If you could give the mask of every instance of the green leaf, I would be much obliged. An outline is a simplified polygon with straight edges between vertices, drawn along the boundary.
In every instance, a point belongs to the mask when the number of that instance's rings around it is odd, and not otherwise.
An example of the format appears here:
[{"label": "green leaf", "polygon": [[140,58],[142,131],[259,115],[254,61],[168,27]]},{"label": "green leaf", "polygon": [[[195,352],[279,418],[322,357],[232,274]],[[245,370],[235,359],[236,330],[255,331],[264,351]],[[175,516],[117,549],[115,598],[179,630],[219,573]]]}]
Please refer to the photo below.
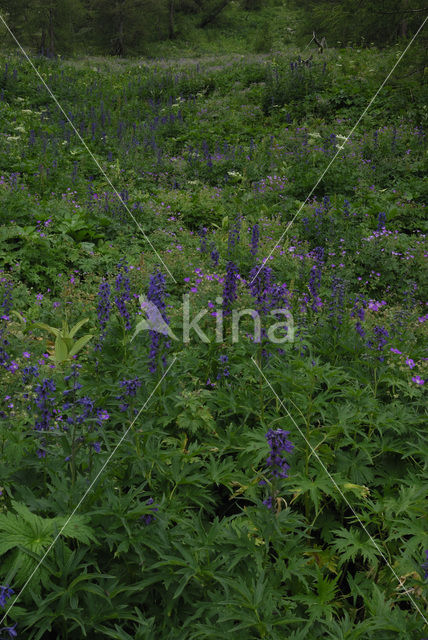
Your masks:
[{"label": "green leaf", "polygon": [[55,354],[54,358],[56,362],[60,363],[64,361],[68,358],[68,350],[67,345],[65,341],[59,333],[56,338],[55,345]]},{"label": "green leaf", "polygon": [[89,334],[85,334],[87,335],[83,336],[76,341],[73,346],[70,350],[68,355],[70,357],[77,354],[93,337],[93,335]]},{"label": "green leaf", "polygon": [[37,322],[34,323],[35,325],[50,332],[51,333],[55,336],[57,336],[61,334],[61,330],[54,327],[52,327],[42,322],[37,321]]},{"label": "green leaf", "polygon": [[85,323],[89,321],[89,318],[84,318],[75,324],[71,330],[70,329],[69,336],[72,339],[77,332]]}]

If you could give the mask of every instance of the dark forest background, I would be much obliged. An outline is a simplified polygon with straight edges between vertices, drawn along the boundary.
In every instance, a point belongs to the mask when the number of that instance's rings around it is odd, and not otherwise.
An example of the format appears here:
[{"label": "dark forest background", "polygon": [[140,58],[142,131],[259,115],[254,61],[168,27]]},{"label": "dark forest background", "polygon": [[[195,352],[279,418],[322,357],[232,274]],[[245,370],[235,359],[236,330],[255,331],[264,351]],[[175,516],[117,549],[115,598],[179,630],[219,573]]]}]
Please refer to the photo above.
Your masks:
[{"label": "dark forest background", "polygon": [[[286,2],[282,0],[0,0],[0,10],[21,43],[37,53],[47,56],[81,54],[129,56],[136,55],[150,55],[155,43],[170,41],[180,42],[199,32],[205,32],[222,26],[242,38],[246,29],[260,27],[259,35],[255,43],[255,49],[269,49],[272,43],[272,31],[277,14],[269,14],[269,10],[283,9],[283,22],[275,28],[284,30],[282,36],[287,37],[287,11],[293,16],[293,33],[302,39],[312,34],[314,28],[334,46],[352,44],[359,46],[387,46],[412,36],[423,21],[424,15],[423,3],[419,0],[293,0]],[[427,44],[422,37],[417,46],[421,52]],[[9,36],[3,42],[13,44]],[[297,25],[294,19],[297,14]]]}]

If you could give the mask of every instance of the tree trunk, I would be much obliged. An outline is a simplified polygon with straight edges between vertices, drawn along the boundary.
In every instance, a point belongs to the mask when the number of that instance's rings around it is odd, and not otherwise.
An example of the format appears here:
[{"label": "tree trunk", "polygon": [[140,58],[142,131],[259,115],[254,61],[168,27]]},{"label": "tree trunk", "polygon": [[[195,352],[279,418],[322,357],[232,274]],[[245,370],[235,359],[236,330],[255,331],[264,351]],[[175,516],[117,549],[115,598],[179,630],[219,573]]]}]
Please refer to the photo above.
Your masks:
[{"label": "tree trunk", "polygon": [[175,0],[169,0],[169,14],[168,33],[168,37],[169,39],[173,39],[175,35],[174,20],[174,18]]},{"label": "tree trunk", "polygon": [[218,4],[214,6],[211,10],[201,21],[199,25],[200,28],[203,28],[215,19],[225,7],[229,4],[231,0],[221,0]]},{"label": "tree trunk", "polygon": [[408,25],[407,18],[408,0],[402,0],[402,4],[403,14],[401,21],[400,28],[400,33],[401,37],[405,38],[407,37],[407,33]]},{"label": "tree trunk", "polygon": [[44,25],[42,27],[41,43],[40,47],[40,51],[43,56],[46,55],[46,33]]},{"label": "tree trunk", "polygon": [[113,55],[122,56],[124,55],[124,23],[123,4],[123,0],[118,0],[115,5],[116,13],[115,20],[117,15],[117,34],[114,38],[112,42],[112,51]]},{"label": "tree trunk", "polygon": [[53,14],[53,10],[51,7],[49,10],[49,46],[50,50],[49,52],[51,56],[55,56],[55,40],[54,33]]}]

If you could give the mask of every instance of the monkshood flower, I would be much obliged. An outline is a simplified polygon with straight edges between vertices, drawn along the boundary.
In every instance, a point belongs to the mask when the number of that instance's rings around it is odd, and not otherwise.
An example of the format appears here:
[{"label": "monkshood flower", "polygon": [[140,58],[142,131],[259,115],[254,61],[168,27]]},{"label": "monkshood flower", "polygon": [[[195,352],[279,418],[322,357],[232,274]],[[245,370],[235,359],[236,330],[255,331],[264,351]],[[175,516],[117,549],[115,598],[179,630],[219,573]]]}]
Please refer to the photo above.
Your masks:
[{"label": "monkshood flower", "polygon": [[[161,315],[165,323],[169,325],[169,320],[165,312],[166,306],[165,276],[157,269],[151,276],[147,295],[147,299],[155,306]],[[149,371],[152,373],[156,372],[158,356],[160,350],[161,342],[164,341],[164,335],[158,332],[150,330],[149,333],[151,341],[149,353]],[[170,346],[170,341],[165,341],[165,347],[167,350]],[[164,356],[162,360],[164,367],[166,364],[166,360]]]},{"label": "monkshood flower", "polygon": [[115,285],[116,296],[115,297],[115,302],[120,315],[124,319],[126,331],[131,329],[131,325],[129,313],[127,309],[126,302],[131,299],[130,284],[129,276],[125,275],[129,273],[129,269],[126,262],[123,258],[118,265],[119,272],[116,278]]},{"label": "monkshood flower", "polygon": [[[145,525],[149,524],[155,519],[154,515],[148,514],[144,514],[146,515],[141,516],[141,519]],[[154,502],[153,498],[149,498],[146,502],[145,504],[149,506],[153,504]],[[154,506],[150,508],[150,512],[151,511],[155,513],[159,510],[157,506]]]},{"label": "monkshood flower", "polygon": [[95,346],[95,350],[101,350],[102,344],[106,334],[106,329],[110,316],[112,306],[111,299],[111,291],[109,283],[105,280],[103,280],[99,288],[98,297],[97,316],[101,331],[98,342]]},{"label": "monkshood flower", "polygon": [[[12,305],[12,299],[13,283],[2,278],[3,285],[0,297],[0,366],[8,366],[8,362],[10,357],[5,348],[10,344],[3,335],[5,330],[5,324],[9,319],[9,315]],[[10,370],[14,371],[14,368],[9,366]]]},{"label": "monkshood flower", "polygon": [[325,212],[327,212],[331,209],[332,205],[329,197],[326,194],[323,199],[323,208]]},{"label": "monkshood flower", "polygon": [[250,252],[254,257],[257,255],[259,240],[260,234],[259,230],[259,226],[256,222],[252,228],[251,239],[251,245]]},{"label": "monkshood flower", "polygon": [[355,328],[360,337],[365,338],[366,333],[361,324],[365,318],[365,309],[367,305],[367,301],[361,296],[357,295],[354,301],[354,304],[350,314],[351,317],[357,317],[358,319],[356,323]]},{"label": "monkshood flower", "polygon": [[14,593],[14,592],[13,588],[12,590],[9,585],[0,585],[0,606],[3,610],[4,609],[6,605],[6,601],[11,598],[11,597]]},{"label": "monkshood flower", "polygon": [[239,243],[240,237],[241,223],[241,219],[238,215],[235,219],[234,223],[229,232],[228,241],[228,252],[230,253],[235,246]]},{"label": "monkshood flower", "polygon": [[290,432],[280,429],[275,430],[271,429],[266,434],[266,438],[270,447],[271,451],[266,461],[266,465],[268,469],[269,475],[273,478],[278,478],[283,479],[288,477],[289,464],[283,455],[284,452],[291,453],[295,446],[289,441],[287,437]]},{"label": "monkshood flower", "polygon": [[[383,351],[384,347],[387,343],[387,338],[390,336],[386,328],[382,326],[375,326],[373,330],[374,335],[376,339],[376,343],[370,340],[366,343],[369,348],[375,347],[379,351]],[[384,361],[384,355],[379,356],[379,361],[382,362]]]},{"label": "monkshood flower", "polygon": [[264,501],[263,499],[263,503],[268,509],[272,509],[273,507],[273,500],[272,496],[268,496]]},{"label": "monkshood flower", "polygon": [[115,398],[120,401],[119,410],[123,412],[129,408],[129,403],[123,402],[128,398],[135,397],[137,392],[138,388],[141,387],[141,382],[137,376],[136,378],[127,380],[125,379],[119,382],[119,386],[124,391],[118,396]]},{"label": "monkshood flower", "polygon": [[0,327],[0,366],[2,366],[7,367],[10,357],[5,348],[9,345],[9,343],[2,335],[2,331]]},{"label": "monkshood flower", "polygon": [[9,627],[4,627],[0,629],[0,640],[2,640],[7,637],[3,634],[7,633],[9,639],[12,638],[12,639],[17,637],[16,626],[16,622],[15,624]]},{"label": "monkshood flower", "polygon": [[80,374],[81,365],[75,363],[71,365],[71,373],[63,378],[65,382],[72,381],[72,386],[69,388],[63,391],[63,395],[66,396],[71,394],[75,395],[78,390],[82,388],[82,385],[78,382],[78,378]]},{"label": "monkshood flower", "polygon": [[333,326],[337,329],[339,324],[341,326],[343,319],[343,314],[345,291],[345,283],[343,279],[334,276],[332,280],[330,304],[329,305],[329,319],[333,321]]},{"label": "monkshood flower", "polygon": [[378,222],[376,230],[379,231],[380,231],[385,228],[386,216],[387,215],[383,212],[380,212],[378,216]]},{"label": "monkshood flower", "polygon": [[[219,380],[230,375],[230,371],[228,367],[224,367],[217,375],[217,380]],[[226,355],[221,355],[219,358],[220,363],[224,364],[228,362],[228,356]]]},{"label": "monkshood flower", "polygon": [[223,309],[224,315],[230,315],[232,308],[233,303],[237,297],[238,269],[236,265],[232,261],[228,261],[226,268],[226,273],[224,281],[223,296]]},{"label": "monkshood flower", "polygon": [[[315,263],[311,268],[308,286],[312,300],[311,307],[313,311],[317,311],[318,308],[322,307],[322,302],[319,293],[321,285],[322,267],[324,259],[324,247],[316,247],[313,251],[315,259]],[[324,205],[327,207],[329,203],[328,197]]]},{"label": "monkshood flower", "polygon": [[212,243],[210,249],[211,247],[211,251],[210,256],[214,266],[217,267],[219,263],[219,253],[214,243]]},{"label": "monkshood flower", "polygon": [[425,554],[426,558],[425,562],[421,564],[421,568],[424,569],[425,572],[424,577],[425,580],[428,579],[428,548],[426,551],[425,549]]},{"label": "monkshood flower", "polygon": [[206,236],[207,232],[207,228],[206,227],[202,227],[198,230],[198,234],[201,240],[200,245],[200,252],[204,254],[207,250]]},{"label": "monkshood flower", "polygon": [[41,383],[35,386],[35,394],[36,392],[35,404],[39,410],[40,418],[35,422],[34,429],[38,431],[44,431],[55,428],[51,424],[56,413],[55,404],[55,395],[56,387],[53,380],[44,378]]},{"label": "monkshood flower", "polygon": [[[65,431],[69,431],[70,428],[86,424],[89,433],[93,428],[92,423],[95,421],[98,427],[102,427],[102,422],[109,419],[109,415],[106,410],[100,409],[95,409],[95,403],[89,396],[77,397],[77,392],[82,388],[82,384],[78,380],[80,373],[81,365],[74,363],[71,367],[71,373],[64,377],[65,383],[71,383],[69,387],[63,391],[63,395],[66,401],[62,406],[62,417],[63,427]],[[95,451],[99,452],[101,448],[100,443],[96,442],[91,444]],[[85,442],[85,437],[81,432],[77,439],[80,442]]]},{"label": "monkshood flower", "polygon": [[252,268],[249,274],[249,287],[252,297],[255,299],[257,310],[264,315],[268,313],[271,307],[270,294],[274,286],[273,277],[273,272],[271,268],[264,266],[260,267],[256,265],[256,266]]},{"label": "monkshood flower", "polygon": [[35,377],[35,378],[39,376],[39,371],[37,366],[31,366],[23,369],[21,373],[22,379],[23,384],[27,384],[30,382],[31,378]]},{"label": "monkshood flower", "polygon": [[[265,435],[270,447],[270,454],[266,460],[266,465],[268,473],[273,482],[272,493],[262,502],[268,509],[272,509],[277,492],[275,485],[278,479],[283,479],[288,477],[289,464],[283,454],[292,452],[294,445],[289,441],[287,437],[290,432],[280,429],[275,430],[271,429]],[[260,480],[259,485],[266,485],[266,480]]]},{"label": "monkshood flower", "polygon": [[10,281],[4,281],[1,299],[0,308],[1,318],[5,320],[9,320],[9,314],[12,307],[12,299],[13,283]]},{"label": "monkshood flower", "polygon": [[312,300],[311,305],[312,310],[315,311],[322,306],[322,302],[319,293],[320,288],[321,284],[321,267],[319,263],[313,265],[311,269],[308,287],[311,295]]},{"label": "monkshood flower", "polygon": [[350,208],[350,203],[346,198],[344,201],[344,205],[343,212],[344,210],[344,215],[346,218],[350,216],[351,213]]}]

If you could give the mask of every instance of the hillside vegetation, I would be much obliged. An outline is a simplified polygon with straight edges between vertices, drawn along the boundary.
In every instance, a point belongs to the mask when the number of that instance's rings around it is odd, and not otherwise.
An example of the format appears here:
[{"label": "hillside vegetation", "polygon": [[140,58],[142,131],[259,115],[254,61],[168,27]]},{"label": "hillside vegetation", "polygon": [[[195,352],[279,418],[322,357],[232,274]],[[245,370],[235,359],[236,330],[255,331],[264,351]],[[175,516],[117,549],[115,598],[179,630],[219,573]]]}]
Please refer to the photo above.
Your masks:
[{"label": "hillside vegetation", "polygon": [[[418,56],[410,49],[360,121],[362,114],[409,42],[401,38],[387,48],[331,43],[323,52],[309,39],[304,11],[272,3],[250,12],[233,2],[208,27],[153,43],[149,57],[101,56],[95,45],[89,55],[31,56],[32,67],[21,52],[11,51],[0,57],[0,382],[0,637],[29,639],[244,640],[421,640],[428,632],[427,444],[425,403],[427,302],[426,239],[426,94]],[[243,314],[236,334],[236,311],[252,310],[262,323],[259,336],[252,315]],[[199,333],[185,324],[200,312]],[[199,12],[176,18],[197,21]]]}]

